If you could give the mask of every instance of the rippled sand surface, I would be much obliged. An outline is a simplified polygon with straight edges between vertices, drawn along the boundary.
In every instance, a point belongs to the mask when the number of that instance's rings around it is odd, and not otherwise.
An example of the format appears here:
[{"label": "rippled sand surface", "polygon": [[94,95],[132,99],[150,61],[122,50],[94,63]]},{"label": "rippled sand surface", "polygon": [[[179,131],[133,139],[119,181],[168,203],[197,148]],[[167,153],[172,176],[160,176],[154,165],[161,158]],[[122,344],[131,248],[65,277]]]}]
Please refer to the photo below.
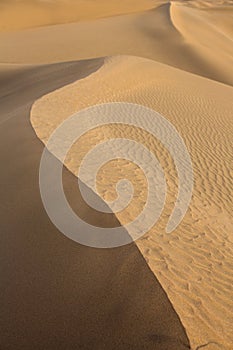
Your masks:
[{"label": "rippled sand surface", "polygon": [[[182,320],[194,349],[201,344],[214,341],[222,348],[230,349],[232,341],[231,325],[233,321],[231,288],[232,282],[232,200],[231,195],[233,188],[231,170],[232,130],[229,123],[232,110],[232,88],[155,62],[133,57],[111,57],[106,59],[102,68],[88,78],[45,96],[34,104],[31,115],[31,122],[39,138],[45,143],[54,129],[65,119],[80,109],[103,102],[121,101],[138,103],[152,108],[160,113],[173,123],[183,138],[191,155],[194,169],[195,181],[193,196],[189,210],[180,226],[170,235],[165,233],[166,222],[173,208],[177,189],[177,176],[172,159],[164,148],[145,132],[136,128],[121,126],[109,126],[96,129],[85,135],[71,150],[66,160],[66,167],[76,174],[83,156],[98,143],[109,138],[123,137],[132,139],[145,145],[156,154],[165,171],[169,191],[163,215],[158,224],[144,237],[137,242],[138,247],[165,290]],[[125,224],[135,218],[142,209],[145,202],[146,185],[139,169],[131,168],[130,162],[115,162],[107,165],[100,173],[98,179],[99,193],[106,199],[112,198],[117,179],[127,176],[133,183],[136,190],[134,200],[123,212],[116,214],[121,223]],[[211,344],[211,348],[215,349],[217,345]],[[128,148],[129,155],[133,150]],[[114,166],[114,177],[111,171]]]},{"label": "rippled sand surface", "polygon": [[[5,263],[15,253],[17,264],[14,269],[21,271],[7,282],[11,291],[5,295],[6,305],[12,303],[18,311],[14,328],[22,332],[22,327],[29,327],[37,312],[42,323],[44,309],[52,309],[55,316],[53,328],[48,318],[42,333],[41,348],[47,348],[48,328],[55,339],[64,319],[71,327],[69,315],[71,311],[80,326],[83,321],[75,312],[76,308],[87,305],[86,290],[89,297],[94,285],[85,279],[90,272],[99,292],[104,284],[105,294],[112,294],[112,284],[108,290],[109,276],[114,283],[114,315],[122,309],[121,296],[133,295],[133,302],[128,302],[130,314],[119,314],[119,324],[116,329],[117,341],[111,334],[113,328],[109,327],[103,344],[98,327],[108,323],[104,316],[112,315],[111,298],[99,301],[98,294],[91,301],[96,307],[96,319],[82,309],[86,318],[82,330],[85,347],[91,350],[98,342],[100,350],[113,339],[112,349],[144,348],[175,350],[189,348],[180,320],[187,334],[192,349],[232,350],[233,298],[232,290],[233,276],[233,218],[232,120],[233,82],[233,4],[231,0],[182,0],[164,1],[157,0],[93,1],[12,1],[0,1],[0,89],[2,108],[0,127],[3,143],[1,152],[6,164],[6,175],[2,175],[4,198],[10,197],[3,219],[19,231],[17,246],[11,240],[13,228],[8,233],[3,254]],[[143,144],[156,155],[164,171],[167,184],[166,204],[161,217],[155,226],[137,242],[137,251],[119,250],[121,259],[109,252],[108,260],[114,259],[100,279],[101,270],[105,262],[104,253],[93,253],[91,265],[97,264],[96,271],[91,270],[87,260],[92,256],[87,248],[71,248],[64,237],[67,253],[64,261],[58,263],[55,257],[64,254],[59,234],[44,215],[38,189],[38,170],[42,141],[45,146],[53,130],[74,113],[96,104],[116,101],[140,104],[160,113],[175,126],[186,145],[191,157],[194,173],[194,189],[190,206],[181,224],[170,235],[164,231],[173,208],[177,193],[178,180],[173,158],[162,145],[144,130],[129,126],[115,125],[103,126],[89,132],[74,145],[67,156],[65,164],[68,171],[63,184],[71,195],[73,187],[69,172],[76,175],[82,159],[88,151],[101,142],[112,138],[125,137]],[[140,169],[128,161],[119,159],[109,163],[99,171],[97,178],[98,197],[107,202],[116,198],[115,185],[120,178],[125,177],[132,181],[135,191],[130,205],[111,219],[96,214],[78,198],[78,208],[85,219],[108,227],[109,222],[127,224],[142,211],[147,195],[147,183]],[[41,284],[34,276],[40,302],[32,308],[33,285],[26,284],[30,275],[27,260],[36,270],[44,258],[43,250],[34,248],[41,246],[40,236],[50,240],[57,245],[52,255],[53,264],[61,266],[60,270],[55,269],[56,277],[68,281],[64,288],[66,292],[72,287],[79,296],[79,301],[73,295],[70,307],[60,307],[63,291],[62,286],[56,286],[58,294],[54,295],[50,279],[53,274],[53,265],[46,265],[36,273],[47,283],[49,294],[54,296],[55,301],[45,295]],[[136,287],[137,291],[145,284],[145,298],[154,296],[152,308],[139,297],[128,277],[135,260],[134,279],[140,266],[143,270],[143,283]],[[14,179],[23,179],[25,166],[24,188],[32,192],[23,205],[12,189]],[[72,328],[72,335],[63,334],[64,343],[61,350],[81,339]],[[164,310],[164,334],[153,318],[153,307],[160,316]],[[18,284],[21,296],[27,294],[31,304],[21,303],[14,293]],[[8,339],[7,322],[10,311],[5,310],[4,339]],[[92,328],[90,344],[86,346],[87,326],[91,322]],[[29,323],[20,321],[20,314],[27,315],[27,309],[31,318]],[[119,289],[123,276],[128,289],[124,293]],[[19,254],[20,242],[26,242],[25,255]],[[77,285],[76,276],[81,277],[83,287]],[[137,302],[140,307],[141,319],[137,319]],[[156,337],[149,324],[156,324]],[[39,337],[34,327],[31,339]],[[131,324],[132,317],[137,320],[134,330]],[[27,161],[20,165],[18,154]],[[76,266],[75,271],[68,266],[70,261]],[[83,258],[76,265],[76,254]],[[120,324],[129,329],[129,333],[122,330]],[[18,151],[15,143],[19,137],[20,143]],[[7,137],[7,130],[12,132],[11,139]],[[166,293],[160,295],[160,285]],[[143,330],[138,326],[141,322],[145,324]],[[153,282],[148,271],[157,279]],[[30,341],[23,348],[30,349]],[[15,348],[14,335],[11,349]],[[72,281],[67,276],[71,270]],[[136,330],[138,335],[132,343]],[[135,150],[125,149],[130,154]],[[152,211],[146,214],[153,218]],[[156,310],[161,303],[163,309]],[[169,319],[172,325],[169,333]],[[153,293],[158,293],[158,300]]]}]

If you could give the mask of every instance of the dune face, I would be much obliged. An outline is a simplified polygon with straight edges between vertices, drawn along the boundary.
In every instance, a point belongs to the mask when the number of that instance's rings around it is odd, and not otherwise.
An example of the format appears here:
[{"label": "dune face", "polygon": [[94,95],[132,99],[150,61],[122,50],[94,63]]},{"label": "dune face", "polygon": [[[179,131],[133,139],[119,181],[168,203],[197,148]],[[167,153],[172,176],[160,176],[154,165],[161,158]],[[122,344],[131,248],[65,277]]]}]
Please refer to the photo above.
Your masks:
[{"label": "dune face", "polygon": [[[34,104],[31,113],[31,122],[38,136],[45,144],[53,131],[61,122],[80,109],[100,103],[115,101],[133,102],[150,107],[159,112],[173,123],[183,138],[190,153],[194,168],[195,182],[192,201],[189,210],[180,226],[170,235],[165,233],[166,222],[173,208],[177,189],[177,176],[172,159],[164,148],[145,132],[119,125],[102,127],[88,133],[74,145],[66,159],[65,166],[76,175],[83,156],[98,143],[112,137],[129,137],[143,144],[156,154],[167,175],[168,194],[164,211],[160,221],[147,235],[136,243],[153,272],[158,278],[178,313],[187,331],[193,349],[203,344],[210,343],[209,348],[214,349],[222,348],[230,350],[232,342],[231,325],[233,321],[231,288],[232,282],[232,240],[231,236],[233,221],[231,216],[232,208],[231,194],[233,189],[231,170],[232,130],[229,123],[231,116],[233,95],[232,88],[167,66],[140,58],[119,56],[105,59],[105,64],[95,73],[83,80],[63,88],[43,97]],[[130,162],[108,164],[120,178],[126,176],[141,190],[135,193],[134,202],[122,212],[115,215],[123,225],[134,218],[143,207],[146,189],[143,183],[142,174],[133,168],[130,171]],[[104,199],[113,195],[114,179],[112,172],[105,168],[97,179],[98,187]]]},{"label": "dune face", "polygon": [[[214,2],[209,4],[211,10],[207,11],[205,6],[201,7],[202,1],[198,7],[198,2],[194,2],[197,7],[184,6],[180,6],[174,2],[171,7],[171,17],[176,28],[182,35],[184,40],[190,45],[197,56],[204,57],[209,62],[209,66],[215,69],[215,73],[219,78],[215,80],[227,82],[232,84],[231,78],[227,77],[232,70],[233,59],[232,44],[232,26],[230,22],[232,23],[233,19],[232,7],[220,8],[220,10],[214,6]],[[222,3],[215,3],[220,6]],[[224,66],[224,70],[220,68]]]},{"label": "dune face", "polygon": [[[77,350],[132,350],[183,350],[187,349],[232,350],[233,298],[232,288],[233,280],[232,198],[233,186],[232,154],[233,66],[233,0],[0,0],[0,152],[3,166],[0,175],[2,204],[1,221],[1,276],[0,301],[1,305],[0,348],[12,350]],[[158,221],[146,234],[134,243],[112,249],[97,249],[82,245],[67,238],[51,222],[42,203],[39,181],[39,170],[42,153],[53,131],[73,114],[93,105],[113,102],[139,104],[159,113],[172,123],[184,141],[191,158],[194,175],[194,188],[189,208],[179,226],[169,235],[165,230],[177,197],[179,180],[175,162],[168,150],[146,130],[131,125],[115,124],[100,126],[82,136],[67,153],[63,175],[64,192],[74,212],[86,223],[108,229],[123,226],[123,235],[128,239],[132,233],[124,228],[143,211],[148,195],[148,181],[141,168],[126,159],[113,159],[100,169],[96,178],[96,188],[93,192],[85,178],[80,182],[87,196],[92,198],[109,213],[100,213],[86,203],[76,182],[82,158],[98,144],[121,137],[138,142],[153,153],[164,171],[167,188],[165,205]],[[106,203],[117,198],[117,183],[122,178],[129,180],[135,189],[128,207],[114,214]],[[49,155],[51,168],[59,166],[59,159],[53,153]],[[127,146],[123,149],[129,157],[135,154],[136,148]],[[53,188],[55,178],[48,173],[48,186]],[[154,218],[154,211],[150,210],[144,220]],[[143,160],[147,159],[143,153],[136,156]],[[110,150],[103,147],[103,156]]]},{"label": "dune face", "polygon": [[[137,2],[128,14],[93,20],[88,20],[76,23],[50,26],[9,33],[0,33],[0,63],[28,63],[32,64],[85,59],[122,54],[149,58],[175,67],[231,85],[233,81],[232,68],[233,47],[231,38],[232,6],[224,7],[216,6],[214,1],[211,8],[205,6],[205,10],[199,6],[191,6],[189,2],[167,2],[162,4],[155,1],[153,7],[134,14]],[[96,4],[94,8],[98,10]]]},{"label": "dune face", "polygon": [[[105,17],[114,16],[127,13],[138,12],[152,8],[155,2],[152,0],[119,0],[100,0],[96,1],[92,0],[21,0],[3,0],[0,4],[0,31],[9,31],[39,26],[74,22]],[[165,1],[161,0],[156,1],[159,4]]]},{"label": "dune face", "polygon": [[[149,268],[137,247],[133,244],[115,249],[101,250],[79,245],[63,236],[51,223],[44,209],[40,198],[38,172],[43,145],[38,140],[31,127],[29,117],[31,106],[35,100],[51,91],[84,77],[102,66],[102,61],[98,59],[89,61],[23,68],[6,69],[4,77],[0,79],[0,84],[8,88],[0,92],[1,106],[0,131],[1,159],[5,165],[0,174],[1,185],[0,192],[4,204],[1,208],[1,235],[0,239],[1,269],[0,307],[1,311],[0,328],[1,348],[12,350],[48,349],[52,350],[83,349],[88,350],[99,349],[126,350],[131,349],[144,350],[185,350],[190,348],[185,331],[172,305],[157,279]],[[77,179],[65,169],[64,174],[64,187],[69,199],[81,217],[94,223],[99,222],[105,227],[120,224],[114,215],[107,219],[90,210],[77,193]],[[56,160],[51,154],[51,161],[56,164]]]}]

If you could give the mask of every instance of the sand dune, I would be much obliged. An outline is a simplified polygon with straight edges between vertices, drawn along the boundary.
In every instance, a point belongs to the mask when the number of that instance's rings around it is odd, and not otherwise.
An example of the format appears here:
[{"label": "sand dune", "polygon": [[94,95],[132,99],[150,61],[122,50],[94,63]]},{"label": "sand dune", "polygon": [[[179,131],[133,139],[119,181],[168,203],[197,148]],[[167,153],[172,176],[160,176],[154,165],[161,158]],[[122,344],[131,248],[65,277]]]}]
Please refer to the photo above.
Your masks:
[{"label": "sand dune", "polygon": [[[222,78],[222,81],[228,81],[228,74],[232,71],[233,57],[232,25],[229,23],[233,21],[233,13],[226,16],[226,11],[222,10],[215,10],[212,3],[212,7],[210,11],[205,11],[199,8],[191,8],[187,6],[179,6],[175,3],[172,3],[170,10],[173,23],[176,28],[182,35],[184,39],[193,49],[196,53],[197,56],[204,57],[209,63],[210,67],[216,70],[215,74]],[[227,9],[227,15],[231,10],[231,8]],[[223,71],[222,67],[225,67]],[[216,80],[221,80],[221,78]]]},{"label": "sand dune", "polygon": [[[233,299],[232,290],[232,253],[233,204],[232,140],[233,62],[233,11],[232,0],[41,0],[0,0],[0,128],[1,158],[4,165],[0,173],[2,206],[1,225],[1,264],[3,280],[1,291],[1,346],[5,349],[84,349],[139,350],[146,349],[179,350],[190,349],[232,350]],[[139,168],[124,160],[109,163],[98,174],[98,194],[104,201],[116,198],[115,183],[123,176],[131,180],[135,188],[134,196],[129,206],[115,216],[97,213],[88,207],[77,190],[76,175],[82,157],[99,142],[114,137],[127,137],[143,144],[155,153],[165,172],[168,189],[165,207],[161,218],[155,227],[135,245],[103,251],[81,246],[67,239],[52,225],[43,208],[39,191],[38,169],[43,146],[34,133],[46,144],[49,136],[58,125],[73,113],[88,106],[111,101],[121,101],[137,103],[158,111],[173,123],[184,140],[192,158],[195,180],[192,202],[183,222],[171,235],[165,234],[165,227],[172,210],[177,192],[177,174],[172,158],[163,146],[146,132],[132,127],[113,126],[101,127],[87,134],[71,150],[66,159],[66,168],[64,172],[64,188],[72,207],[86,221],[106,227],[110,227],[126,224],[136,217],[143,208],[147,194],[147,184]],[[58,163],[57,159],[51,155],[51,161]],[[32,106],[31,124],[28,117]]]},{"label": "sand dune", "polygon": [[229,84],[233,83],[232,67],[233,61],[233,49],[232,40],[228,37],[231,30],[232,6],[224,12],[219,5],[218,10],[214,6],[207,12],[202,9],[191,6],[186,6],[186,2],[182,5],[175,2],[159,5],[156,1],[157,6],[152,9],[135,14],[130,14],[63,25],[58,25],[0,34],[0,63],[28,63],[33,64],[75,60],[123,54],[132,55],[148,58],[200,75]]},{"label": "sand dune", "polygon": [[123,0],[110,0],[112,1],[104,0],[93,1],[77,0],[17,0],[2,0],[0,3],[0,31],[9,31],[46,25],[75,22],[84,20],[100,18],[135,12],[140,12],[144,10],[149,9],[160,3],[165,2],[165,0]]},{"label": "sand dune", "polygon": [[[51,66],[23,67],[5,70],[5,78],[0,83],[4,88],[7,76],[7,95],[3,88],[0,94],[1,105],[0,128],[0,152],[3,165],[0,173],[1,213],[1,235],[0,239],[1,269],[0,307],[1,311],[0,328],[1,348],[10,350],[53,349],[65,350],[70,349],[101,350],[105,348],[114,350],[143,349],[184,350],[190,347],[183,327],[168,298],[137,248],[134,244],[115,249],[100,250],[82,246],[67,239],[52,225],[43,207],[39,192],[38,171],[43,145],[37,138],[30,124],[29,116],[32,103],[41,96],[75,80],[83,78],[100,67],[103,60],[66,63]],[[77,191],[76,179],[66,170],[64,176],[65,189],[74,207],[83,218],[90,217],[90,210],[82,201]],[[100,221],[102,225],[116,225],[117,221],[114,215],[108,220],[92,212],[92,219]],[[52,156],[51,161],[57,162]]]},{"label": "sand dune", "polygon": [[[152,108],[159,112],[174,124],[183,138],[191,155],[195,176],[195,184],[192,202],[189,210],[180,226],[170,236],[164,231],[168,217],[173,209],[177,183],[176,179],[177,175],[171,157],[154,139],[142,131],[118,125],[98,128],[85,136],[72,149],[66,160],[67,168],[76,173],[83,155],[96,144],[110,137],[130,137],[144,144],[156,154],[167,175],[168,195],[164,212],[160,221],[147,235],[136,242],[144,257],[164,288],[178,313],[185,327],[193,349],[203,344],[208,344],[209,349],[230,349],[233,340],[231,329],[233,321],[231,288],[232,282],[232,231],[233,223],[231,215],[233,209],[231,195],[233,189],[231,156],[232,144],[232,131],[230,123],[233,95],[232,88],[158,63],[140,58],[119,56],[105,59],[105,65],[90,76],[43,97],[34,104],[31,113],[31,122],[38,136],[45,143],[52,131],[66,118],[82,108],[96,104],[111,101],[120,101],[135,102]],[[127,163],[116,163],[114,165],[114,174],[121,177],[126,174],[140,189],[135,198],[134,204],[116,215],[122,224],[133,219],[144,204],[144,191],[142,175]],[[98,175],[99,190],[108,184],[111,197],[113,189],[109,184],[114,178],[111,171],[107,168]],[[107,194],[102,192],[105,199]]]}]

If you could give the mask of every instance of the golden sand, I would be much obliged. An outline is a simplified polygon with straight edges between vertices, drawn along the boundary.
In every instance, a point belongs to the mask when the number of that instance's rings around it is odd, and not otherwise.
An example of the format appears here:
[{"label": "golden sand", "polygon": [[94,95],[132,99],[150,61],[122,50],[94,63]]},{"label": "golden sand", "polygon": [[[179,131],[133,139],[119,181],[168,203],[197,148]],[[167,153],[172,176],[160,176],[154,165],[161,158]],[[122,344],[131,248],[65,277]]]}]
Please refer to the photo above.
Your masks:
[{"label": "golden sand", "polygon": [[[151,137],[144,132],[136,129],[119,126],[108,126],[92,131],[75,145],[65,163],[69,170],[76,174],[82,158],[88,150],[101,141],[110,137],[128,137],[144,144],[156,154],[165,172],[169,191],[163,214],[156,226],[144,237],[137,242],[138,246],[172,302],[182,321],[194,349],[200,344],[215,342],[230,350],[232,341],[231,325],[233,321],[231,288],[232,282],[232,233],[233,221],[231,215],[233,209],[231,195],[233,189],[231,156],[233,131],[230,125],[233,95],[232,88],[158,63],[140,58],[119,56],[107,58],[103,67],[95,73],[86,78],[43,97],[34,104],[31,115],[31,122],[39,138],[45,143],[54,129],[65,119],[80,109],[100,103],[115,101],[133,102],[150,107],[160,113],[173,123],[184,140],[192,158],[195,177],[195,183],[191,205],[184,219],[178,228],[170,235],[165,233],[166,222],[173,208],[177,189],[177,175],[172,160],[166,151]],[[114,166],[114,174],[132,179],[137,188],[133,203],[124,211],[116,215],[122,224],[130,221],[138,214],[138,210],[143,207],[145,188],[141,172],[131,168],[128,162],[122,163],[116,162]],[[97,186],[105,199],[107,195],[103,190],[103,183],[110,189],[109,198],[113,198],[114,176],[106,169],[100,172]],[[213,343],[211,349],[218,349]]]},{"label": "golden sand", "polygon": [[[74,23],[39,27],[21,31],[0,33],[0,63],[20,63],[37,64],[77,60],[123,54],[149,58],[205,77],[232,85],[233,81],[232,67],[233,63],[232,27],[233,7],[228,6],[226,10],[221,6],[216,7],[214,1],[211,8],[205,7],[186,6],[189,3],[166,2],[159,6],[156,0],[152,9],[144,8],[142,12],[136,12],[131,7],[131,13],[109,17],[83,21]],[[143,1],[137,1],[136,3],[143,5]],[[94,10],[99,11],[96,5]]]},{"label": "golden sand", "polygon": [[[20,110],[29,101],[22,98],[22,107],[16,97],[18,80],[26,74],[21,89],[30,82],[34,88],[40,89],[41,68],[47,69],[50,75],[60,69],[55,65],[49,68],[48,63],[84,60],[92,58],[105,57],[104,64],[98,71],[87,77],[42,97],[34,104],[31,114],[31,122],[37,135],[45,144],[55,128],[73,113],[98,103],[121,101],[141,104],[154,109],[173,123],[184,140],[193,162],[195,181],[192,201],[184,219],[177,229],[169,235],[165,233],[165,226],[173,208],[177,190],[177,174],[172,159],[164,148],[144,131],[118,125],[102,127],[91,132],[72,148],[65,162],[68,169],[75,174],[84,154],[96,144],[111,137],[129,137],[143,144],[156,154],[165,172],[168,189],[165,207],[161,219],[137,244],[152,271],[163,287],[185,327],[193,349],[204,347],[209,350],[232,349],[233,300],[232,289],[233,278],[232,241],[232,196],[233,190],[232,149],[233,53],[233,8],[231,0],[175,0],[171,1],[149,0],[100,0],[96,1],[72,0],[48,1],[6,0],[0,2],[0,56],[1,94],[5,100],[10,91]],[[98,193],[104,200],[115,199],[115,184],[121,176],[131,179],[135,189],[134,197],[129,207],[116,215],[122,225],[133,219],[143,207],[146,196],[146,183],[141,170],[128,162],[119,160],[109,164],[99,172],[97,180]],[[6,101],[6,118],[11,118],[7,113],[10,103]]]}]

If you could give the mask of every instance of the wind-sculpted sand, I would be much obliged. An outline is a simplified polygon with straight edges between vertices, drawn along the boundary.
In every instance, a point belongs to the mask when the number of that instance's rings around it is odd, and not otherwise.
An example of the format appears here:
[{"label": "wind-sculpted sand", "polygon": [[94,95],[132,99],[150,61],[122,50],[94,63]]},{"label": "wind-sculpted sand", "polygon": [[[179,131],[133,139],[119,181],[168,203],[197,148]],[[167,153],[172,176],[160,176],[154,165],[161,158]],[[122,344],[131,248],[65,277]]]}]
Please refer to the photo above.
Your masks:
[{"label": "wind-sculpted sand", "polygon": [[[198,2],[199,6],[194,6],[193,2],[185,2],[168,1],[161,3],[161,1],[137,1],[135,5],[127,1],[124,6],[122,1],[122,11],[120,5],[105,18],[89,18],[90,10],[78,13],[87,13],[85,21],[56,25],[50,25],[18,31],[0,33],[0,63],[27,63],[32,64],[78,60],[122,54],[149,58],[184,70],[232,85],[233,81],[232,67],[233,63],[232,26],[233,6],[220,6],[218,2]],[[102,1],[95,9],[100,14]],[[115,1],[109,1],[113,7],[116,5]],[[138,3],[141,11],[136,10]],[[54,24],[51,18],[49,24]]]},{"label": "wind-sculpted sand", "polygon": [[[59,124],[74,113],[84,108],[100,103],[120,101],[137,103],[151,108],[160,113],[172,123],[184,140],[192,160],[195,180],[192,200],[188,212],[179,227],[170,234],[165,233],[166,224],[173,208],[177,192],[177,175],[173,160],[165,148],[145,131],[134,127],[115,125],[102,126],[86,134],[73,146],[66,159],[65,164],[70,171],[76,174],[83,156],[98,143],[109,138],[125,137],[143,144],[155,153],[165,172],[168,189],[165,208],[160,219],[147,235],[136,242],[148,264],[161,283],[185,327],[193,350],[205,344],[207,349],[230,349],[233,341],[232,332],[233,315],[232,288],[233,279],[232,272],[232,197],[232,126],[230,122],[232,110],[233,91],[231,87],[169,67],[165,65],[141,58],[124,56],[106,58],[104,64],[99,70],[88,77],[42,97],[33,106],[31,113],[31,122],[37,135],[45,144],[53,131]],[[135,189],[133,200],[127,208],[115,215],[123,225],[133,219],[144,206],[147,188],[142,172],[128,161],[118,160],[109,163],[99,171],[97,178],[97,188],[103,199],[112,199],[116,196],[115,187],[117,181],[120,177],[131,179]]]},{"label": "wind-sculpted sand", "polygon": [[157,4],[161,4],[167,0],[156,0],[156,3],[152,0],[126,0],[122,1],[116,0],[98,0],[98,2],[90,0],[46,0],[48,1],[40,0],[1,0],[0,7],[0,31],[9,31],[28,28],[61,23],[67,23],[99,18],[108,17],[135,12],[140,12],[151,8]]},{"label": "wind-sculpted sand", "polygon": [[[31,350],[34,346],[37,350],[52,349],[66,350],[71,349],[100,350],[104,348],[114,350],[143,349],[184,350],[189,348],[189,340],[177,314],[162,287],[148,266],[136,245],[132,244],[114,249],[94,249],[69,240],[52,224],[42,204],[39,188],[39,168],[43,145],[38,139],[30,124],[30,109],[35,100],[51,91],[82,78],[99,68],[103,62],[102,58],[82,62],[64,63],[42,66],[5,67],[5,74],[0,79],[1,114],[0,119],[0,152],[3,165],[0,174],[2,204],[1,209],[1,234],[0,238],[1,272],[0,305],[1,312],[0,325],[1,348],[12,350]],[[93,224],[99,223],[106,228],[120,224],[115,216],[106,217],[97,212],[90,211],[77,190],[77,180],[69,171],[65,170],[63,176],[65,191],[74,208],[84,220],[88,219]],[[56,167],[59,162],[50,154],[50,161]],[[47,172],[47,176],[53,184],[53,175]]]},{"label": "wind-sculpted sand", "polygon": [[[0,175],[2,205],[1,210],[1,298],[0,348],[12,350],[94,349],[125,350],[181,350],[190,349],[232,350],[233,335],[233,244],[233,200],[232,136],[233,84],[233,0],[31,0],[0,0],[0,152],[3,166]],[[182,222],[170,235],[165,230],[176,201],[179,181],[174,159],[165,147],[146,130],[121,124],[101,126],[82,136],[67,154],[63,176],[65,194],[75,213],[88,223],[109,228],[128,224],[142,212],[148,195],[147,178],[140,167],[124,159],[112,160],[98,170],[96,196],[89,188],[89,180],[82,183],[88,195],[106,208],[106,202],[117,199],[116,185],[121,177],[130,180],[134,188],[134,194],[128,206],[115,215],[97,212],[87,205],[77,188],[77,177],[82,158],[96,145],[111,138],[125,138],[143,145],[154,153],[163,169],[167,186],[166,201],[161,217],[150,231],[134,244],[106,250],[86,247],[66,238],[51,222],[42,203],[39,187],[39,167],[43,149],[53,131],[72,114],[94,105],[109,102],[126,102],[145,106],[159,113],[175,126],[184,141],[192,160],[194,175],[194,188],[190,206]],[[136,147],[124,146],[125,155],[146,161],[145,153],[139,154]],[[54,155],[49,156],[55,168],[59,162]],[[151,209],[145,217],[145,222],[155,216]],[[131,232],[124,229],[124,234],[128,239]],[[48,178],[52,188],[53,180],[50,172]],[[103,157],[110,150],[103,147]],[[133,124],[138,115],[129,118]]]}]

